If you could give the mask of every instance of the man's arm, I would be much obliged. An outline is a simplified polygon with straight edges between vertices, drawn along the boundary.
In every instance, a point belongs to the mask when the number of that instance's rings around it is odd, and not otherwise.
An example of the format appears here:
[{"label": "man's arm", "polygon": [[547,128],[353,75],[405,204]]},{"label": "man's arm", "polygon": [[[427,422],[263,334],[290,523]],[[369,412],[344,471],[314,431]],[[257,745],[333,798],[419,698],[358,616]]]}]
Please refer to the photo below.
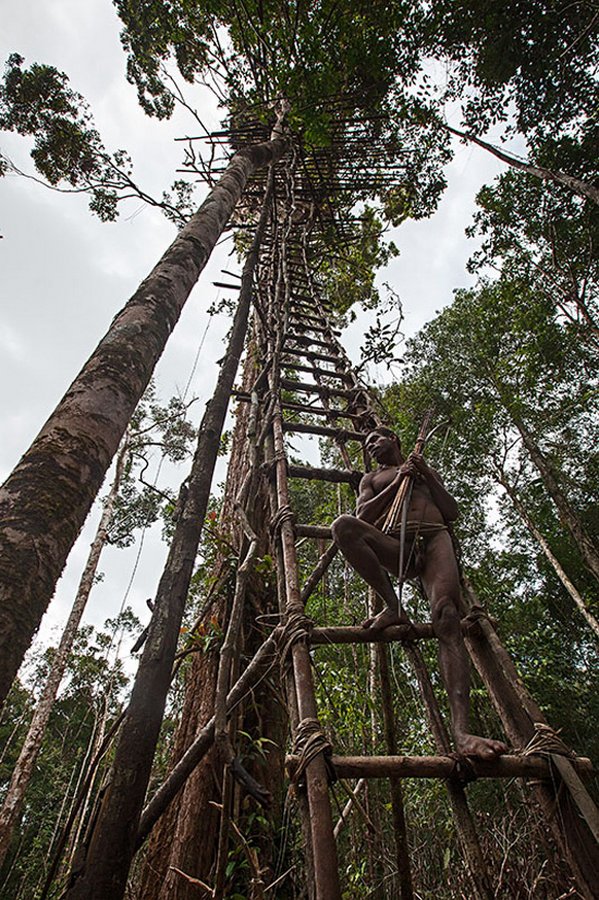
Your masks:
[{"label": "man's arm", "polygon": [[357,518],[373,524],[386,512],[397,492],[400,481],[404,478],[406,473],[400,470],[392,481],[381,491],[375,494],[372,483],[374,473],[367,473],[362,479],[360,483],[357,501],[356,512]]},{"label": "man's arm", "polygon": [[458,518],[459,512],[457,503],[453,497],[446,489],[440,477],[436,471],[427,465],[422,454],[411,453],[407,462],[412,464],[417,473],[421,475],[428,487],[433,501],[438,508],[446,522],[451,522]]}]

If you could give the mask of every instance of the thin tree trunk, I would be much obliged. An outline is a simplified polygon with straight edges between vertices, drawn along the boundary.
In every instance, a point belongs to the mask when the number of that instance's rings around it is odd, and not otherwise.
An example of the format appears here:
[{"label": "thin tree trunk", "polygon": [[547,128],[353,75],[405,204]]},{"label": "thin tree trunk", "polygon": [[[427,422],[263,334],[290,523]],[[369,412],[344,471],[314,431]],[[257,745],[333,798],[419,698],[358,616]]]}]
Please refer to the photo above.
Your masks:
[{"label": "thin tree trunk", "polygon": [[214,394],[206,409],[200,429],[197,447],[188,481],[187,492],[176,527],[165,568],[158,587],[154,611],[124,723],[117,746],[109,785],[91,837],[86,859],[80,873],[73,873],[74,881],[64,896],[70,900],[104,900],[108,897],[115,900],[123,896],[129,869],[134,852],[139,820],[164,711],[183,613],[209,499],[211,483],[230,395],[244,344],[251,302],[254,271],[261,239],[267,221],[267,206],[265,202],[255,237],[244,267],[239,302],[232,326],[229,346],[223,361]]},{"label": "thin tree trunk", "polygon": [[239,199],[252,172],[279,157],[287,145],[281,136],[279,119],[271,140],[237,152],[216,186],[111,325],[107,333],[29,449],[0,490],[0,699],[2,703],[50,600],[68,554],[82,526],[129,421],[187,299]]},{"label": "thin tree trunk", "polygon": [[446,124],[442,123],[444,129],[461,138],[472,142],[489,152],[497,158],[511,166],[537,178],[564,186],[574,193],[599,205],[599,190],[592,185],[580,179],[559,171],[555,171],[521,160],[467,132],[463,132]]},{"label": "thin tree trunk", "polygon": [[510,498],[514,507],[530,533],[540,546],[545,556],[553,568],[564,587],[589,626],[593,630],[595,637],[599,639],[599,622],[588,610],[581,595],[562,567],[545,538],[534,523],[514,488],[507,480],[504,473],[498,469],[498,479]]},{"label": "thin tree trunk", "polygon": [[128,451],[128,441],[126,435],[118,455],[115,475],[113,480],[78,588],[77,593],[46,682],[35,710],[15,767],[0,814],[0,866],[4,859],[9,847],[14,827],[19,817],[29,783],[42,743],[51,712],[93,584],[102,551],[106,543],[108,531]]}]

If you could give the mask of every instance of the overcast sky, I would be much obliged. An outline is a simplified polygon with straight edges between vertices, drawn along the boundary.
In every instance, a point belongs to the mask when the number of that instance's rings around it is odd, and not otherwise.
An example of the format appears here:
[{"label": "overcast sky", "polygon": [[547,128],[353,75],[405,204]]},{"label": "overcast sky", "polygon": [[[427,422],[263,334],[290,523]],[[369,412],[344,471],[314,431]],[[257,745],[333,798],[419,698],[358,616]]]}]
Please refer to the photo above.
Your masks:
[{"label": "overcast sky", "polygon": [[[110,324],[112,319],[174,238],[174,227],[157,211],[132,201],[116,223],[102,223],[88,211],[86,197],[55,192],[16,176],[0,179],[0,255],[1,259],[0,400],[4,428],[0,451],[0,478],[6,477],[30,443]],[[0,0],[4,11],[0,44],[3,62],[11,52],[20,52],[28,65],[34,61],[55,65],[69,76],[72,87],[88,99],[99,131],[108,149],[126,148],[133,158],[135,179],[148,193],[157,196],[169,188],[183,151],[173,140],[195,129],[181,116],[165,124],[147,118],[138,106],[135,89],[125,81],[125,58],[119,42],[119,23],[110,0],[23,0],[7,14],[8,0]],[[502,169],[500,163],[481,150],[459,146],[448,171],[449,187],[436,214],[430,220],[404,224],[391,235],[402,253],[378,279],[389,282],[403,300],[406,334],[412,334],[452,299],[453,290],[473,283],[464,266],[476,245],[464,237],[464,230],[471,220],[476,190]],[[220,268],[239,268],[227,255],[230,245],[227,241],[209,263],[191,297],[155,374],[159,393],[164,400],[187,385],[208,319],[206,310],[219,294],[212,282],[221,278]],[[135,564],[137,548],[126,551],[109,550],[100,563],[106,579],[95,588],[85,620],[99,623],[119,610]],[[98,518],[93,512],[70,558],[41,632],[44,639],[65,620]],[[227,321],[212,320],[188,393],[202,399],[191,408],[197,424],[216,377],[215,361],[220,358]],[[148,535],[127,599],[146,624],[145,598],[153,595],[166,552],[155,533]],[[2,150],[22,168],[32,172],[28,142],[13,135],[2,135]],[[209,126],[219,126],[219,114],[210,95],[196,94],[192,100]],[[365,323],[361,317],[347,332],[343,343],[355,360]],[[181,479],[189,466],[181,466]]]}]

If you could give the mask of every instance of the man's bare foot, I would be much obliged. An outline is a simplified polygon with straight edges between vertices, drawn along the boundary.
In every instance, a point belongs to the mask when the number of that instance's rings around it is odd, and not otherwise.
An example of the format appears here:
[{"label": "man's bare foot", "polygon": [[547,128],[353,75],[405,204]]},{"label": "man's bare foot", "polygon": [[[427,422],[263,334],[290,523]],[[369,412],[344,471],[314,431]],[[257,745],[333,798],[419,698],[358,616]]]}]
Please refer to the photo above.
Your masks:
[{"label": "man's bare foot", "polygon": [[392,625],[403,625],[410,624],[409,620],[406,614],[403,610],[399,613],[386,606],[384,610],[373,617],[368,618],[362,622],[362,628],[380,631]]},{"label": "man's bare foot", "polygon": [[486,738],[464,733],[455,737],[457,750],[461,755],[490,761],[510,751],[506,744],[500,741]]}]

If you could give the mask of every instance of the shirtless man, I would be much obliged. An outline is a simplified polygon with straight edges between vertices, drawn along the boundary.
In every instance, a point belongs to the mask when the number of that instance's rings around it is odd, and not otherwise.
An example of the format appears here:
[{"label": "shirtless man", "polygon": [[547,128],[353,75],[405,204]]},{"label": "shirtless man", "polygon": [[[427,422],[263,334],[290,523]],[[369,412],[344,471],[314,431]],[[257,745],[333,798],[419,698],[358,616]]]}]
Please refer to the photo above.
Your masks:
[{"label": "shirtless man", "polygon": [[[388,572],[398,576],[400,549],[400,533],[385,534],[381,529],[390,505],[403,479],[410,474],[415,479],[408,510],[404,559],[406,564],[403,579],[418,577],[430,602],[434,632],[439,641],[439,665],[449,698],[453,732],[457,750],[462,755],[490,759],[507,752],[508,747],[502,742],[469,734],[469,663],[460,627],[459,604],[460,583],[457,562],[447,524],[457,518],[458,510],[455,500],[447,491],[437,473],[428,466],[421,455],[413,453],[405,461],[397,436],[389,428],[381,427],[371,432],[366,439],[366,448],[379,467],[364,476],[360,483],[356,515],[342,515],[332,523],[333,536],[345,558],[384,601],[385,609],[376,616],[363,622],[363,627],[379,631],[391,625],[407,623],[408,619],[400,606]],[[424,559],[418,545],[419,540],[424,546]]]}]

